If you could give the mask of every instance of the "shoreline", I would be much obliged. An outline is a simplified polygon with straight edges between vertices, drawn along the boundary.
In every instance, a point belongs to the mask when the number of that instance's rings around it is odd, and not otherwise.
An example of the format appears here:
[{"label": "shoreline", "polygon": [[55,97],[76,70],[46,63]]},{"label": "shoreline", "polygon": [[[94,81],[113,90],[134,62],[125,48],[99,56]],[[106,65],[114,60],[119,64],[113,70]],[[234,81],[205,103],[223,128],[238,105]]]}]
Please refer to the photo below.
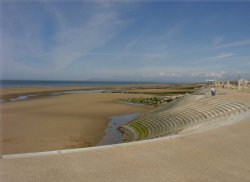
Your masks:
[{"label": "shoreline", "polygon": [[[181,138],[185,136],[189,136],[190,135],[203,133],[209,131],[215,130],[219,128],[223,128],[223,126],[230,126],[246,120],[249,120],[249,113],[244,114],[246,115],[241,115],[241,119],[237,115],[232,118],[229,118],[224,121],[222,118],[218,118],[215,123],[207,123],[188,128],[175,135],[166,136],[158,138],[150,139],[150,141],[154,141],[160,139],[160,140],[176,138]],[[138,114],[137,117],[143,113],[139,113],[131,112],[132,113],[114,115],[109,117],[106,123],[105,130],[103,131],[103,135],[101,139],[95,145],[84,147],[73,148],[59,149],[54,150],[38,151],[31,152],[3,154],[7,158],[12,158],[12,156],[20,156],[24,155],[25,156],[31,154],[35,156],[39,156],[39,155],[44,153],[46,155],[51,153],[52,154],[60,154],[65,152],[67,153],[71,151],[86,151],[94,149],[92,148],[101,147],[108,148],[118,144],[120,147],[120,144],[124,144],[123,142],[104,144],[97,144],[99,143],[103,140],[106,134],[106,130],[110,128],[109,127],[110,123],[112,123],[112,119],[116,117],[122,117],[135,114]],[[218,95],[223,98],[230,98],[231,100],[232,96],[234,99],[243,101],[245,95],[250,96],[248,95],[250,94],[237,92],[235,91],[227,90],[227,94],[222,94],[224,95],[218,94]],[[137,143],[139,141],[133,141],[131,142],[124,142],[127,144],[133,143]],[[247,98],[249,99],[245,100],[246,104],[250,103],[249,97]],[[147,140],[143,140],[138,143],[143,143],[149,141]],[[220,89],[218,90],[221,92],[226,90]],[[131,118],[130,120],[124,122],[131,122]],[[124,132],[120,131],[123,136]]]},{"label": "shoreline", "polygon": [[141,84],[135,85],[137,84],[132,84],[130,85],[125,85],[105,86],[74,86],[54,87],[31,86],[23,87],[13,87],[1,88],[0,86],[0,100],[5,100],[12,99],[15,97],[17,97],[25,94],[26,95],[40,94],[45,96],[52,92],[56,92],[75,91],[80,91],[101,90],[108,90],[113,91],[118,93],[124,91],[129,91],[130,93],[137,94],[138,92],[143,93],[146,89],[146,93],[150,91],[152,93],[157,92],[161,93],[160,90],[162,89],[166,89],[170,92],[172,88],[178,87],[176,88],[183,87],[196,86],[199,84]]},{"label": "shoreline", "polygon": [[[195,88],[193,84],[186,85],[180,84],[176,86],[171,85],[150,84],[146,85],[128,85],[105,87],[91,87],[39,88],[30,87],[24,88],[8,88],[0,90],[1,97],[10,97],[38,93],[45,96],[30,99],[20,102],[10,102],[0,103],[0,112],[2,116],[2,153],[5,154],[39,152],[51,150],[59,150],[70,149],[94,146],[100,141],[105,134],[105,130],[108,126],[109,120],[112,116],[117,116],[129,114],[136,112],[142,114],[152,109],[148,106],[122,103],[119,101],[122,99],[146,97],[150,97],[157,91],[160,93],[182,91],[191,88]],[[85,90],[86,92],[80,93],[61,94],[54,96],[48,96],[48,93],[55,92],[76,92],[80,90]],[[92,90],[99,90],[101,89],[111,89],[116,92],[87,92]]]},{"label": "shoreline", "polygon": [[89,93],[67,94],[59,95],[55,97],[45,97],[37,99],[29,99],[24,102],[7,102],[1,105],[0,109],[2,118],[2,154],[11,154],[35,152],[39,152],[51,150],[59,150],[79,148],[94,146],[102,139],[105,134],[104,132],[108,125],[109,119],[113,116],[125,115],[136,112],[141,113],[145,112],[150,109],[147,107],[130,105],[119,103],[119,98],[138,97],[143,96],[139,94],[134,95],[130,94],[116,93],[95,93],[91,92]]},{"label": "shoreline", "polygon": [[6,99],[7,100],[1,99],[1,103],[12,102],[24,101],[32,99],[36,99],[45,97],[49,97],[62,95],[67,94],[75,94],[84,93],[95,92],[99,93],[106,92],[110,92],[113,90],[106,90],[100,89],[98,90],[83,90],[67,91],[68,90],[62,91],[49,91],[45,93],[41,93],[41,92],[31,94],[25,93],[24,93],[21,95],[19,95],[19,94],[15,96],[16,95],[11,95],[10,98]]}]

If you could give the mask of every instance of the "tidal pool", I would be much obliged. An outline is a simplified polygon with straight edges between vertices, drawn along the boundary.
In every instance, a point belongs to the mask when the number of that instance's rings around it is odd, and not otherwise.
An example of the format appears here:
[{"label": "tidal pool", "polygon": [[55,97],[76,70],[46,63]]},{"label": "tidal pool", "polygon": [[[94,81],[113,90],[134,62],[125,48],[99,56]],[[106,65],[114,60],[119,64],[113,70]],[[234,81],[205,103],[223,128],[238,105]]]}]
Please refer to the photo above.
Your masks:
[{"label": "tidal pool", "polygon": [[123,135],[122,134],[118,129],[120,126],[125,124],[139,116],[139,113],[134,113],[130,114],[118,116],[115,116],[111,117],[110,121],[105,131],[105,134],[101,141],[98,142],[97,146],[108,145],[113,144],[122,143],[123,139]]}]

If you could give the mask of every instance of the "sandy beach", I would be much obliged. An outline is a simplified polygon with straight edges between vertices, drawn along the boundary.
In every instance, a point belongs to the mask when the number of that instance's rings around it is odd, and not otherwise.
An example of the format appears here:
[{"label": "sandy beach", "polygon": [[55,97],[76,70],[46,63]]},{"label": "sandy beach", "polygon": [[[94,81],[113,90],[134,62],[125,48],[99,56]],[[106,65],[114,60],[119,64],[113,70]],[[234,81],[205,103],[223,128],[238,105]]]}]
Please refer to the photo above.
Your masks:
[{"label": "sandy beach", "polygon": [[[126,92],[127,91],[132,90],[137,92],[141,91],[145,92],[145,88],[148,92],[153,88],[163,88],[163,90],[165,90],[171,86],[168,84],[139,84],[137,85],[126,85],[106,86],[80,86],[54,87],[25,87],[27,86],[19,87],[0,88],[0,99],[7,100],[17,97],[17,96],[35,94],[41,94],[41,96],[48,96],[49,93],[53,92],[74,91],[79,91],[86,90],[84,91],[93,90],[108,90],[117,91],[122,90]],[[158,93],[161,89],[157,89]],[[138,90],[138,89],[142,89],[143,90]]]},{"label": "sandy beach", "polygon": [[[221,181],[230,182],[240,181],[248,182],[250,178],[249,173],[250,152],[249,141],[249,133],[250,121],[249,116],[241,119],[233,124],[207,130],[200,132],[196,132],[170,139],[166,137],[150,140],[117,145],[113,145],[109,147],[86,148],[79,151],[65,153],[27,157],[11,158],[2,160],[3,171],[2,178],[6,181],[34,181],[35,178],[38,181],[87,181],[91,182],[108,181],[162,181]],[[218,97],[242,102],[249,105],[250,101],[249,93],[245,93],[234,90],[226,90],[218,89]],[[120,171],[126,171],[124,174]]]},{"label": "sandy beach", "polygon": [[[99,140],[100,141],[104,134],[104,131],[107,126],[110,117],[112,116],[128,114],[136,112],[143,112],[148,111],[149,107],[128,105],[119,103],[119,99],[125,99],[131,97],[140,97],[143,95],[137,94],[107,93],[82,93],[78,94],[68,94],[34,99],[16,102],[8,102],[1,105],[2,138],[2,154],[8,154],[45,151],[95,146]],[[12,87],[11,92],[2,92],[5,94],[10,95],[14,93],[25,93],[23,88],[14,90]],[[28,88],[25,92],[40,91],[36,88]],[[41,91],[56,90],[52,88],[44,89]]]}]

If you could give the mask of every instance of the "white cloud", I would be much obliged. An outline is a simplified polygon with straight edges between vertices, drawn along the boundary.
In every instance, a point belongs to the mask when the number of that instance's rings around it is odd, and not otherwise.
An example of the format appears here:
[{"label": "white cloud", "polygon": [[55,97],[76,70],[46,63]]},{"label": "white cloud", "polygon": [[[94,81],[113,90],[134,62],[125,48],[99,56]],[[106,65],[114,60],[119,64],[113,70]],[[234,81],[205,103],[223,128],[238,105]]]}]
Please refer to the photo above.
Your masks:
[{"label": "white cloud", "polygon": [[237,54],[234,53],[223,53],[217,56],[206,58],[206,60],[215,60],[213,61],[219,60],[223,60],[231,58]]},{"label": "white cloud", "polygon": [[140,57],[151,57],[149,58],[161,57],[161,54],[148,54],[132,53],[100,53],[90,52],[92,53],[87,53],[86,55],[101,56],[125,56]]},{"label": "white cloud", "polygon": [[116,11],[112,10],[104,10],[106,11],[95,13],[82,27],[76,28],[68,28],[67,30],[57,33],[56,38],[57,45],[52,49],[51,54],[51,60],[55,63],[57,67],[61,68],[65,68],[74,61],[84,56],[99,47],[103,45],[113,38],[119,31],[122,26],[124,25],[122,21],[118,19],[118,15]]},{"label": "white cloud", "polygon": [[246,39],[244,40],[233,42],[228,43],[215,46],[215,48],[225,48],[232,47],[243,46],[250,45],[250,39]]},{"label": "white cloud", "polygon": [[168,29],[165,35],[167,37],[171,37],[175,35],[181,30],[182,26],[182,24],[179,24],[175,26]]},{"label": "white cloud", "polygon": [[209,72],[204,74],[204,77],[207,78],[214,78],[219,79],[220,77],[220,79],[224,77],[225,73],[224,71],[216,73],[214,72]]},{"label": "white cloud", "polygon": [[223,36],[217,36],[215,37],[214,37],[213,41],[213,45],[216,46],[220,45],[222,42],[224,38]]},{"label": "white cloud", "polygon": [[[8,50],[11,50],[11,54],[5,54],[6,61],[12,59],[12,64],[31,59],[30,62],[34,62],[38,60],[50,63],[48,69],[55,69],[59,70],[67,67],[72,63],[82,58],[87,54],[94,51],[97,48],[104,45],[114,37],[127,23],[119,17],[119,12],[116,7],[110,3],[102,3],[96,2],[87,17],[83,20],[79,19],[77,26],[72,25],[67,18],[64,17],[64,13],[56,6],[49,4],[45,6],[50,13],[53,13],[55,20],[54,24],[57,24],[56,31],[52,40],[53,41],[50,46],[44,45],[44,39],[40,34],[43,22],[38,23],[37,19],[32,19],[32,17],[23,15],[22,10],[14,9],[16,14],[10,19],[13,20],[12,24],[18,23],[17,27],[19,27],[21,33],[11,32],[12,33],[4,32],[9,46]],[[34,63],[31,69],[36,69]],[[37,66],[38,71],[43,68]],[[32,65],[26,64],[26,68]],[[28,24],[30,28],[26,28]],[[15,59],[12,55],[16,55]],[[9,27],[10,30],[14,29]],[[19,64],[16,64],[17,67]]]}]

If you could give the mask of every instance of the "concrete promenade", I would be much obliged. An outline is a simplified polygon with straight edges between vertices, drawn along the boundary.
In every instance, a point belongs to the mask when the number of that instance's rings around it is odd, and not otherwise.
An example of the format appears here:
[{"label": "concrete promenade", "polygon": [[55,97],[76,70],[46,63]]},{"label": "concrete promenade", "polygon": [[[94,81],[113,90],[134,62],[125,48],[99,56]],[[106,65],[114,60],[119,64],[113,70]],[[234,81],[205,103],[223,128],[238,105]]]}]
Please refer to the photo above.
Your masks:
[{"label": "concrete promenade", "polygon": [[[240,121],[231,125],[224,126],[201,132],[191,134],[170,139],[166,137],[141,142],[126,144],[121,144],[108,147],[89,149],[78,152],[39,156],[18,158],[1,159],[1,181],[6,182],[45,182],[50,181],[57,182],[79,182],[139,182],[143,181],[154,182],[164,182],[168,181],[175,182],[179,181],[210,182],[249,182],[250,180],[250,119],[249,115],[243,118],[239,118]],[[225,98],[229,97],[235,100],[239,100],[249,105],[250,103],[250,93],[241,93],[232,91],[226,95],[219,95],[218,97]]]}]

